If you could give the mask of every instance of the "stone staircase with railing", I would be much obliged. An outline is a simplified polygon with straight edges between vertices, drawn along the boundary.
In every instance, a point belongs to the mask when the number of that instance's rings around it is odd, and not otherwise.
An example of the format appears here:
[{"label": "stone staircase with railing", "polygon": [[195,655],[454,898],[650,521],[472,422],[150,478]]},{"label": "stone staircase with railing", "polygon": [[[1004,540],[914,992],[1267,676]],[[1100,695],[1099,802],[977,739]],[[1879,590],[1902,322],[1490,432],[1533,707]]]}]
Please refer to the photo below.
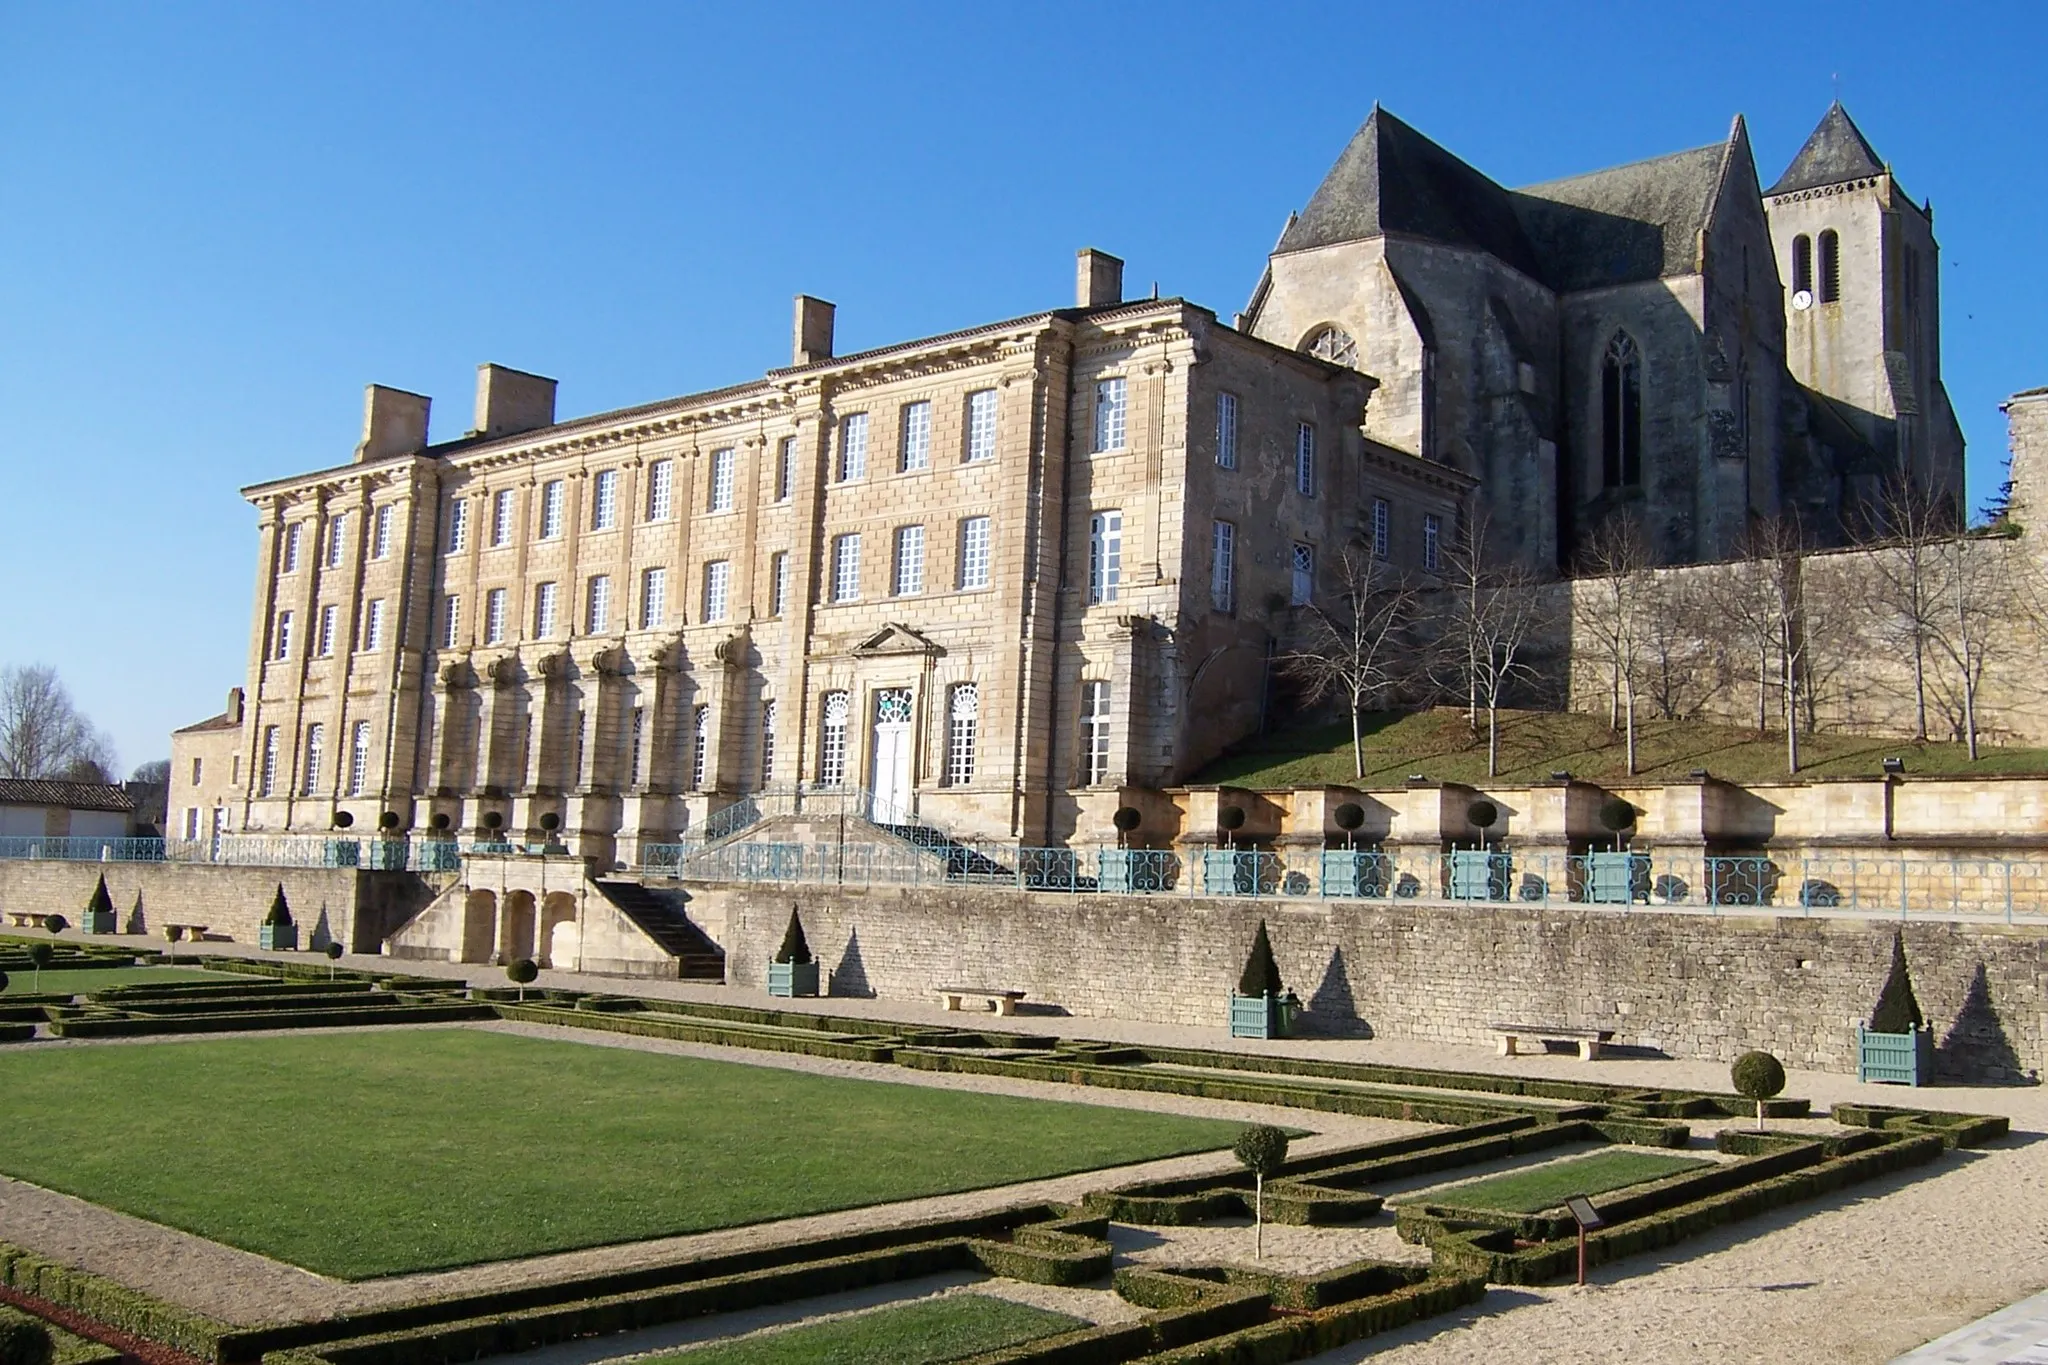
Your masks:
[{"label": "stone staircase with railing", "polygon": [[676,959],[678,979],[722,983],[725,979],[725,952],[662,895],[635,881],[599,879],[592,884],[619,913]]}]

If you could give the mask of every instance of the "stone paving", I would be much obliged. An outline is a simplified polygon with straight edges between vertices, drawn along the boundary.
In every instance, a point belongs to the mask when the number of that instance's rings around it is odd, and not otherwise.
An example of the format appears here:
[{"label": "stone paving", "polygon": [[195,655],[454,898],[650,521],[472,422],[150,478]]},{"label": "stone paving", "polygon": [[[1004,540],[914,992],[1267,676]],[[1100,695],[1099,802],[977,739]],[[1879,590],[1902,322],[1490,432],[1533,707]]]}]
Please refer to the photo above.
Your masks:
[{"label": "stone paving", "polygon": [[2048,1365],[2048,1292],[2024,1300],[1898,1358],[1896,1365]]}]

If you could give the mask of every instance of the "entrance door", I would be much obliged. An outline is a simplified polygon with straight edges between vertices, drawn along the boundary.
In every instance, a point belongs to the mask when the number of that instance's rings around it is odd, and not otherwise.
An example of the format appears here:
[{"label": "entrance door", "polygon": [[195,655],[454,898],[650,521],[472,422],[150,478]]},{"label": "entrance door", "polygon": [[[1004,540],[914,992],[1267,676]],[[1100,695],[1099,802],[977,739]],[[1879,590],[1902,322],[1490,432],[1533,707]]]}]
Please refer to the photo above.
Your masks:
[{"label": "entrance door", "polygon": [[875,807],[873,818],[880,824],[909,824],[911,816],[912,693],[910,688],[882,689],[876,693],[870,786]]}]

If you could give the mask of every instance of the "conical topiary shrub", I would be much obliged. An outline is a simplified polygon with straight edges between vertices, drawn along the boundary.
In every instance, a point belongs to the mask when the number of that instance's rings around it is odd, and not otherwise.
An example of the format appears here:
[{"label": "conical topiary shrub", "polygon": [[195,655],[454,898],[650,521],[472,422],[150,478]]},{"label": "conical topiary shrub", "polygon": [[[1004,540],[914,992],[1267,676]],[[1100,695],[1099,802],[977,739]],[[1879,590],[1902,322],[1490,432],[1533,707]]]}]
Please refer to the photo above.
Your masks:
[{"label": "conical topiary shrub", "polygon": [[284,888],[278,883],[273,900],[263,924],[279,927],[291,927],[294,923],[290,913],[288,902]]},{"label": "conical topiary shrub", "polygon": [[1279,971],[1272,949],[1266,923],[1260,920],[1253,944],[1240,978],[1238,994],[1248,997],[1268,995],[1277,997],[1283,988]]},{"label": "conical topiary shrub", "polygon": [[81,930],[93,934],[112,933],[115,929],[115,912],[107,886],[104,874],[101,874],[82,914]]},{"label": "conical topiary shrub", "polygon": [[1917,1085],[1931,1081],[1934,1064],[1933,1039],[1913,990],[1901,931],[1895,930],[1890,968],[1867,1028],[1858,1027],[1858,1080]]},{"label": "conical topiary shrub", "polygon": [[298,948],[298,931],[291,915],[285,890],[279,882],[268,912],[259,928],[259,947],[267,950],[294,951]]},{"label": "conical topiary shrub", "polygon": [[1265,922],[1261,920],[1250,952],[1231,1001],[1230,1032],[1233,1037],[1273,1038],[1284,1035],[1287,1026],[1286,1007],[1282,1002],[1283,986]]},{"label": "conical topiary shrub", "polygon": [[808,945],[797,907],[793,905],[785,933],[768,969],[768,994],[780,997],[816,997],[819,993],[820,969]]},{"label": "conical topiary shrub", "polygon": [[773,960],[777,963],[809,963],[813,961],[797,907],[793,906],[784,935]]},{"label": "conical topiary shrub", "polygon": [[1913,990],[1901,932],[1895,929],[1891,965],[1869,1024],[1871,1032],[1901,1034],[1924,1028],[1925,1020]]}]

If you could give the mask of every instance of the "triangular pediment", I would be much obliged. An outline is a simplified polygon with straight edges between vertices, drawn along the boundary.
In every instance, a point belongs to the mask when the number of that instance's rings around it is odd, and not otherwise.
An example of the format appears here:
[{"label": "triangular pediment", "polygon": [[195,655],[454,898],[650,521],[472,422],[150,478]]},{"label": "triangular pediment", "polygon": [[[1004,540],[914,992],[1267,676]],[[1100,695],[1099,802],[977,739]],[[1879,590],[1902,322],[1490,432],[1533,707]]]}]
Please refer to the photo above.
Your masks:
[{"label": "triangular pediment", "polygon": [[885,627],[853,648],[852,653],[855,657],[918,655],[940,656],[944,651],[933,640],[908,626],[898,623],[888,623]]}]

